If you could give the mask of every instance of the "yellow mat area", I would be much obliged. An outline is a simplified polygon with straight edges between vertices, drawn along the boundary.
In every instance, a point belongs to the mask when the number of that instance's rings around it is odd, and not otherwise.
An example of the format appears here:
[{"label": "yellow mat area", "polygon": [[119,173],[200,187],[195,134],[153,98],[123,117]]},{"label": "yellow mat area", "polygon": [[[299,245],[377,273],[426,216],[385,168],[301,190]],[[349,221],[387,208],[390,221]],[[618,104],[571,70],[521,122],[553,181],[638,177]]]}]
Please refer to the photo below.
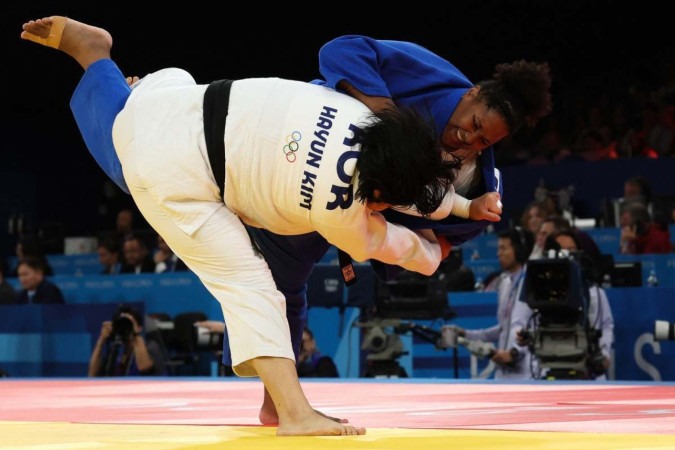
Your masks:
[{"label": "yellow mat area", "polygon": [[0,422],[0,449],[25,450],[118,449],[128,450],[133,449],[149,450],[168,449],[222,449],[267,450],[271,449],[294,450],[349,449],[364,450],[443,450],[458,449],[491,450],[497,449],[526,450],[532,449],[571,450],[627,449],[634,450],[661,449],[675,450],[675,436],[636,434],[485,431],[383,428],[369,429],[366,436],[338,437],[275,437],[275,427],[232,427],[220,426],[81,424],[40,422]]}]

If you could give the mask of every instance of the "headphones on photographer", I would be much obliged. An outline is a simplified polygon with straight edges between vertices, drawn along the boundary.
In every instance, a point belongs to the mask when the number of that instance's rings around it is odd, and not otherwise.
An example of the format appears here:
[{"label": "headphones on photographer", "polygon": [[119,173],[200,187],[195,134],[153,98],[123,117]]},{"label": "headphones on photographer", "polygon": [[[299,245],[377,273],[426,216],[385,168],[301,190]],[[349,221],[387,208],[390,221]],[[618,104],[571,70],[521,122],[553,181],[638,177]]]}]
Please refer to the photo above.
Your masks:
[{"label": "headphones on photographer", "polygon": [[534,242],[533,234],[516,225],[510,232],[510,235],[515,257],[520,264],[525,264],[529,258],[533,248]]}]

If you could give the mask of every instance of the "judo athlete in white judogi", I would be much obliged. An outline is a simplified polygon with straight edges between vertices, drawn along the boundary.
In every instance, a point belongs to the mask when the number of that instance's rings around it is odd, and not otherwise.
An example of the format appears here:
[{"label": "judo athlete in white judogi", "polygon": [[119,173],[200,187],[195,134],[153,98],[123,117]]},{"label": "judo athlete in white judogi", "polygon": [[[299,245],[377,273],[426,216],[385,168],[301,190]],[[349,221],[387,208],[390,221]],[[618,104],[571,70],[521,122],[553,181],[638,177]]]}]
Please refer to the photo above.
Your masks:
[{"label": "judo athlete in white judogi", "polygon": [[365,429],[339,423],[312,409],[299,385],[287,322],[284,297],[276,288],[266,262],[255,252],[242,222],[280,234],[300,234],[315,231],[358,261],[374,259],[430,276],[451,249],[447,241],[386,222],[380,211],[391,205],[409,205],[425,215],[433,212],[440,204],[455,176],[457,164],[443,160],[433,128],[415,114],[403,111],[386,113],[375,118],[361,102],[321,86],[274,78],[216,82],[199,86],[186,70],[165,69],[146,76],[129,92],[124,77],[110,57],[112,38],[108,32],[58,15],[25,23],[21,37],[66,52],[86,70],[70,103],[89,151],[103,165],[100,147],[113,144],[128,188],[144,217],[220,302],[228,328],[234,371],[241,376],[259,376],[268,390],[278,414],[278,435],[364,434]]}]

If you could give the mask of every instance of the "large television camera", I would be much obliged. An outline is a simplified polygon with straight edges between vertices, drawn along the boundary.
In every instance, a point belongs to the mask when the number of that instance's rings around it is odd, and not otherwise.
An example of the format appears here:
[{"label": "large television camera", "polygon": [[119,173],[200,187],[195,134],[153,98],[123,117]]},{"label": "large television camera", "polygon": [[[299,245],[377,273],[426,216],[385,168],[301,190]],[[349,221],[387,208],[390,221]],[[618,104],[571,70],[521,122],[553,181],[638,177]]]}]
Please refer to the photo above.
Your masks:
[{"label": "large television camera", "polygon": [[374,316],[381,318],[388,318],[422,320],[430,320],[452,316],[452,312],[448,306],[446,284],[438,278],[425,276],[412,272],[406,271],[394,280],[386,282],[381,281],[377,283],[375,297],[375,308],[372,312]]},{"label": "large television camera", "polygon": [[584,257],[582,253],[559,252],[546,258],[528,261],[522,294],[524,300],[534,313],[524,334],[538,366],[540,376],[549,379],[592,379],[604,372],[599,344],[600,330],[593,329],[588,321],[589,297],[589,281],[595,279],[596,275],[584,272]]},{"label": "large television camera", "polygon": [[408,354],[399,335],[410,333],[435,344],[441,333],[407,320],[426,320],[449,319],[455,316],[455,312],[448,304],[448,276],[461,265],[461,252],[454,252],[452,258],[448,258],[431,277],[410,271],[403,271],[390,281],[377,280],[375,284],[374,305],[362,311],[360,320],[354,326],[362,328],[363,332],[361,349],[366,353],[364,377],[408,377],[405,371],[398,362],[400,357]]}]

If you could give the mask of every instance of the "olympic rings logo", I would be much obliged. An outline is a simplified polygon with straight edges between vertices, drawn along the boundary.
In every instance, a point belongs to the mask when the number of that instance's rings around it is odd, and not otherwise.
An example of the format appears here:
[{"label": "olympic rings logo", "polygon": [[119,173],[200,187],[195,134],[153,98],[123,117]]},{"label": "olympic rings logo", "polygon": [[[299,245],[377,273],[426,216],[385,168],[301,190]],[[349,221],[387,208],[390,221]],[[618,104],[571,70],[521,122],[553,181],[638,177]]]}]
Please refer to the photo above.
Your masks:
[{"label": "olympic rings logo", "polygon": [[286,137],[287,144],[283,147],[283,151],[285,155],[288,162],[293,163],[296,161],[297,157],[295,152],[299,149],[299,141],[301,140],[302,136],[299,131],[294,131]]}]

